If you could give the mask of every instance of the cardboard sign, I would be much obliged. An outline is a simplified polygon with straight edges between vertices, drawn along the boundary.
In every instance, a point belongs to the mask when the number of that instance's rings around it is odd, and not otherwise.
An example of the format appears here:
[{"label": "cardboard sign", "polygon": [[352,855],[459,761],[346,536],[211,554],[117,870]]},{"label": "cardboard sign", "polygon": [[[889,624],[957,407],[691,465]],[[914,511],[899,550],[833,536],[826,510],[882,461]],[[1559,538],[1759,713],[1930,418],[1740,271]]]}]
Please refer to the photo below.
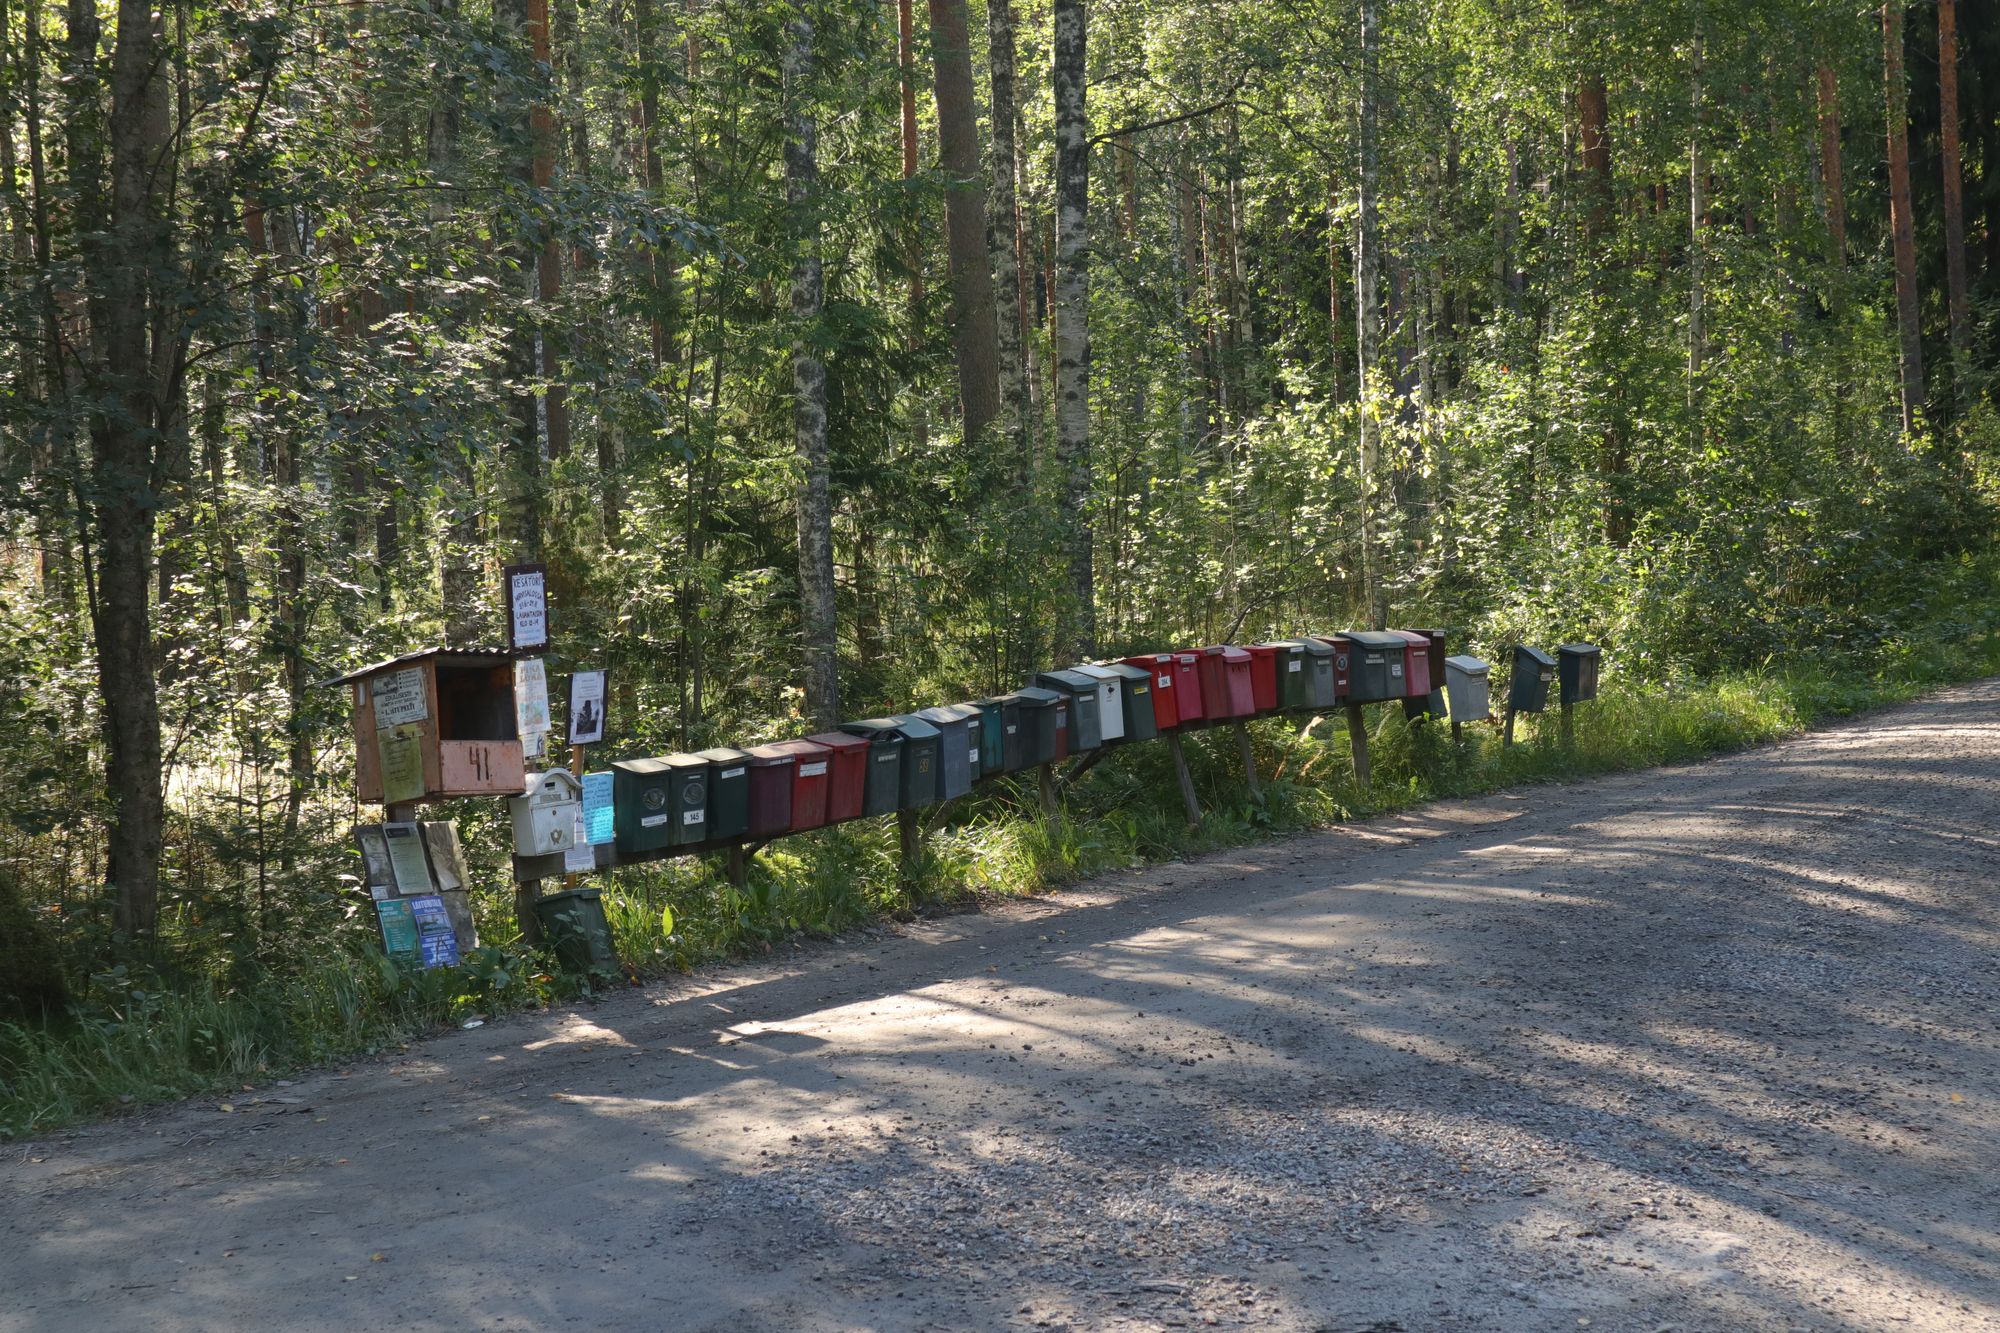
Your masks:
[{"label": "cardboard sign", "polygon": [[425,720],[428,716],[422,671],[415,667],[382,675],[373,684],[375,722],[378,730]]},{"label": "cardboard sign", "polygon": [[529,658],[516,663],[514,683],[518,734],[525,740],[531,733],[547,733],[551,728],[546,669],[542,658]]},{"label": "cardboard sign", "polygon": [[395,881],[386,838],[381,825],[360,825],[353,830],[363,861],[365,882],[370,889],[393,893]]},{"label": "cardboard sign", "polygon": [[569,740],[572,745],[594,744],[602,740],[605,727],[605,672],[601,670],[573,672],[570,683],[569,710]]},{"label": "cardboard sign", "polygon": [[509,611],[508,622],[509,649],[516,652],[540,650],[548,645],[548,612],[546,594],[546,568],[542,563],[507,567],[504,572]]},{"label": "cardboard sign", "polygon": [[454,825],[448,821],[429,821],[421,825],[432,871],[440,891],[449,892],[466,888],[470,881],[465,867],[461,845]]},{"label": "cardboard sign", "polygon": [[421,725],[405,724],[377,731],[377,746],[385,804],[395,804],[420,800],[424,794],[424,780]]},{"label": "cardboard sign", "polygon": [[436,888],[431,872],[421,829],[416,823],[389,823],[381,826],[387,845],[397,891],[404,896],[432,894]]},{"label": "cardboard sign", "polygon": [[582,808],[585,830],[585,843],[592,845],[613,842],[615,837],[613,800],[614,776],[610,771],[585,773],[582,779]]},{"label": "cardboard sign", "polygon": [[392,959],[412,963],[422,962],[422,951],[420,938],[409,900],[390,899],[376,902],[376,906],[386,954]]}]

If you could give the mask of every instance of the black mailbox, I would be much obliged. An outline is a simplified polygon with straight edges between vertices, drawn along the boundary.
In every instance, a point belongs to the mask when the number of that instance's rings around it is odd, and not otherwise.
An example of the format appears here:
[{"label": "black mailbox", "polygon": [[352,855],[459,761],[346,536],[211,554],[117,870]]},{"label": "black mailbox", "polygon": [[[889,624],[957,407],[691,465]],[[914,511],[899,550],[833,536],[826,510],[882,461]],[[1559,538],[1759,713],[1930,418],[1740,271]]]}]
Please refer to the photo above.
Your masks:
[{"label": "black mailbox", "polygon": [[[869,741],[862,811],[863,817],[892,813],[899,808],[902,797],[902,773],[905,738],[896,720],[884,718],[842,723],[840,730],[864,738]],[[933,751],[933,777],[935,760]]]},{"label": "black mailbox", "polygon": [[1023,742],[1021,768],[1031,768],[1063,758],[1062,733],[1066,720],[1068,695],[1051,689],[1029,686],[1015,692],[1021,708]]},{"label": "black mailbox", "polygon": [[1509,686],[1509,708],[1516,712],[1541,712],[1547,708],[1550,684],[1555,680],[1557,662],[1547,654],[1528,645],[1516,645],[1513,656],[1512,671]]},{"label": "black mailbox", "polygon": [[1099,714],[1100,702],[1099,682],[1090,676],[1072,669],[1038,673],[1036,684],[1064,695],[1068,711],[1067,753],[1072,754],[1100,748],[1104,742]]},{"label": "black mailbox", "polygon": [[1597,697],[1601,649],[1595,645],[1583,643],[1571,643],[1558,646],[1560,702],[1567,705],[1593,700]]},{"label": "black mailbox", "polygon": [[1399,634],[1382,631],[1350,631],[1336,636],[1336,653],[1344,647],[1349,657],[1349,690],[1345,703],[1360,704],[1399,700],[1406,696],[1405,667],[1407,643]]}]

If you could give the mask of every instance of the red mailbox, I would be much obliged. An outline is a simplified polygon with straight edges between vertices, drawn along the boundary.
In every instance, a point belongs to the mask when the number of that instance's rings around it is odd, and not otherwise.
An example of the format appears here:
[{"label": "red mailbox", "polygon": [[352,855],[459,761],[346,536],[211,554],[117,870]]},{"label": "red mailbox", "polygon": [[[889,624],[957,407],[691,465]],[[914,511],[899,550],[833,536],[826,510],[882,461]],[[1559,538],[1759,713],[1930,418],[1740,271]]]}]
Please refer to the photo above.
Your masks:
[{"label": "red mailbox", "polygon": [[792,823],[792,799],[797,756],[782,745],[766,745],[751,748],[746,752],[749,784],[746,833],[751,838],[765,838],[788,832]]},{"label": "red mailbox", "polygon": [[[829,824],[860,818],[864,807],[868,755],[871,743],[867,737],[836,732],[811,735],[807,740],[828,752],[823,823]],[[808,760],[801,763],[801,777],[805,768],[811,766]],[[795,828],[800,827],[795,809]],[[799,800],[795,791],[795,808]]]},{"label": "red mailbox", "polygon": [[1173,655],[1174,667],[1174,693],[1177,697],[1178,725],[1202,722],[1205,717],[1204,701],[1198,665],[1201,656],[1196,652],[1181,652]]},{"label": "red mailbox", "polygon": [[1427,699],[1431,690],[1431,674],[1430,670],[1431,640],[1429,634],[1411,631],[1390,631],[1405,642],[1404,681],[1406,698]]},{"label": "red mailbox", "polygon": [[1204,648],[1198,655],[1199,681],[1204,715],[1211,721],[1252,716],[1255,711],[1255,699],[1251,665],[1252,656],[1246,649],[1225,645]]},{"label": "red mailbox", "polygon": [[1256,713],[1263,714],[1276,711],[1279,705],[1278,660],[1288,650],[1284,645],[1275,643],[1250,645],[1253,700]]},{"label": "red mailbox", "polygon": [[1176,686],[1177,673],[1174,654],[1147,654],[1124,659],[1125,664],[1149,671],[1153,677],[1151,699],[1156,729],[1163,731],[1178,726],[1180,717]]},{"label": "red mailbox", "polygon": [[1351,679],[1353,642],[1344,635],[1336,634],[1307,636],[1334,648],[1335,699],[1337,704],[1346,704],[1351,697]]}]

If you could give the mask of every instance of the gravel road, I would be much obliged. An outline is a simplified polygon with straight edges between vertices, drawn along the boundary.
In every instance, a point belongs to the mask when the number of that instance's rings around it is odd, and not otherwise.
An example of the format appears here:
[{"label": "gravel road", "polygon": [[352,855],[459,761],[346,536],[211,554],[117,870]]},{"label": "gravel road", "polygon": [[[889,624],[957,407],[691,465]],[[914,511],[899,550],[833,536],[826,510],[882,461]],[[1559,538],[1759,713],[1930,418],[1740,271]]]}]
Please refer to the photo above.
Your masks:
[{"label": "gravel road", "polygon": [[430,1040],[395,1056],[0,1151],[0,1329],[1142,1329],[1252,1326],[1301,1333],[1444,1330],[2000,1330],[2000,681],[1986,681],[1780,745],[1699,764],[1455,805],[1096,881],[1050,899],[1006,904]]}]

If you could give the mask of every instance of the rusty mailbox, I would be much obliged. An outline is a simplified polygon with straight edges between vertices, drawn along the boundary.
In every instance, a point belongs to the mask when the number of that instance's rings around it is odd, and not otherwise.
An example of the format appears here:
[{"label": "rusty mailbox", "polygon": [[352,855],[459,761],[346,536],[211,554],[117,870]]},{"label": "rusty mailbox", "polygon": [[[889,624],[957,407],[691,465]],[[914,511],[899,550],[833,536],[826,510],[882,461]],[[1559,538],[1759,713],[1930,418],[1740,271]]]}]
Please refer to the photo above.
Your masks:
[{"label": "rusty mailbox", "polygon": [[523,750],[517,731],[513,661],[505,653],[435,647],[364,667],[326,683],[349,688],[353,704],[352,727],[356,750],[356,787],[359,800],[382,804],[418,803],[453,797],[522,794],[527,786]]}]

